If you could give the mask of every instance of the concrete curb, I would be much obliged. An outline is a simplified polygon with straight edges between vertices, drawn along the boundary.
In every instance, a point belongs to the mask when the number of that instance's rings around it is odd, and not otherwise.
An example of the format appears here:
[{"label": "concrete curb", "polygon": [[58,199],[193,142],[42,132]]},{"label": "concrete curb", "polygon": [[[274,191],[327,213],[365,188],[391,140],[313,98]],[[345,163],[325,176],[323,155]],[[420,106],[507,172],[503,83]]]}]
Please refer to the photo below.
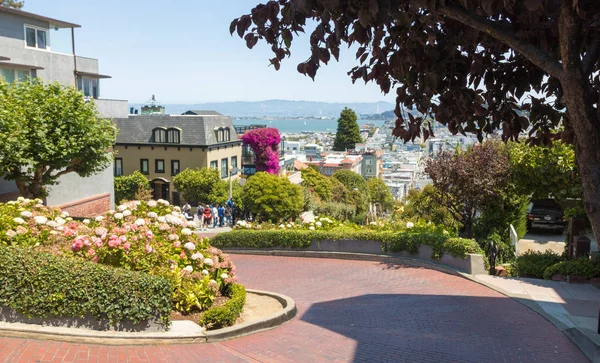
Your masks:
[{"label": "concrete curb", "polygon": [[276,299],[283,305],[284,309],[268,317],[254,321],[212,331],[207,331],[205,334],[208,343],[227,340],[239,337],[274,328],[292,319],[297,314],[297,308],[294,300],[284,295],[258,290],[246,290],[258,295],[268,296]]},{"label": "concrete curb", "polygon": [[154,332],[147,333],[132,332],[97,331],[72,328],[58,328],[32,324],[24,324],[0,323],[0,336],[44,340],[48,340],[78,343],[113,345],[190,344],[221,341],[235,338],[274,328],[292,319],[297,313],[296,305],[293,299],[284,295],[264,291],[247,289],[248,293],[272,297],[282,304],[283,309],[270,316],[254,321],[211,331],[186,333]]},{"label": "concrete curb", "polygon": [[232,254],[263,255],[295,257],[325,258],[370,261],[403,264],[415,267],[424,267],[464,278],[484,286],[502,294],[522,304],[540,315],[550,322],[571,340],[591,362],[600,362],[600,345],[589,337],[584,331],[575,327],[568,326],[545,311],[528,295],[517,294],[513,294],[501,288],[478,279],[473,275],[458,270],[448,266],[411,258],[383,255],[337,252],[296,251],[288,250],[259,250],[223,249],[223,251]]}]

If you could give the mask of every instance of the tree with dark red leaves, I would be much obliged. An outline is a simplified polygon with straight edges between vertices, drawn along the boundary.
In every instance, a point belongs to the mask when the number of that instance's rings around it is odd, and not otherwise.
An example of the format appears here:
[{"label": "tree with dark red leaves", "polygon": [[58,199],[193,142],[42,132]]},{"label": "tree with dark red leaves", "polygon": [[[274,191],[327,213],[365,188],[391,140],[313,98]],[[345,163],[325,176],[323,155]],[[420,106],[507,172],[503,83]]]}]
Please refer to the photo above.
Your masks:
[{"label": "tree with dark red leaves", "polygon": [[[395,136],[407,141],[432,135],[431,119],[442,123],[453,133],[472,133],[481,138],[501,128],[503,140],[514,140],[524,131],[529,131],[528,142],[535,144],[549,144],[556,138],[574,144],[583,186],[586,211],[593,225],[596,237],[600,242],[600,118],[598,106],[600,99],[600,2],[595,0],[279,0],[256,6],[251,13],[233,21],[229,30],[243,37],[250,49],[260,40],[270,43],[274,56],[269,62],[278,70],[284,57],[289,56],[293,37],[304,31],[307,20],[316,20],[316,26],[310,37],[311,57],[298,65],[298,71],[314,79],[319,67],[334,58],[338,59],[341,44],[356,45],[358,64],[349,73],[353,80],[375,81],[385,94],[395,89],[397,96]],[[419,111],[420,117],[404,112],[403,107]]]}]

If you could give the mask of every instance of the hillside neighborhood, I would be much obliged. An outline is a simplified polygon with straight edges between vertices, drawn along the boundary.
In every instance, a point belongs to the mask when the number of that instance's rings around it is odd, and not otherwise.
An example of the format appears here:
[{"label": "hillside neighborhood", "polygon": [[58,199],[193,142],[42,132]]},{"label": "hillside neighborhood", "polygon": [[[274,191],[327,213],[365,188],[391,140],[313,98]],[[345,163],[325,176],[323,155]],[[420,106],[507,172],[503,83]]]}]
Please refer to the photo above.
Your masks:
[{"label": "hillside neighborhood", "polygon": [[[185,4],[202,9],[245,54],[226,60],[206,52],[201,68],[205,78],[220,74],[226,84],[230,73],[243,66],[248,78],[230,82],[230,91],[251,81],[258,100],[276,78],[260,80],[251,55],[262,57],[275,75],[290,61],[292,42],[310,50],[293,71],[312,82],[297,88],[298,96],[315,100],[238,101],[227,91],[224,103],[191,96],[194,102],[174,102],[168,91],[122,85],[147,81],[123,75],[109,51],[79,54],[107,26],[88,20],[90,27],[52,17],[70,13],[66,7],[31,1],[0,0],[0,360],[4,362],[138,361],[407,362],[600,362],[600,167],[600,42],[600,9],[590,1],[459,2],[282,0],[243,4]],[[323,70],[342,66],[340,46],[350,46],[353,67],[347,74],[356,88],[367,82],[396,102],[341,102],[322,99],[319,87],[331,86],[334,76]],[[165,64],[162,52],[185,51],[163,39],[152,43],[153,61],[138,47],[140,68],[159,62],[174,73],[166,81],[186,88],[175,66]],[[227,14],[242,7],[249,13],[222,24],[220,12]],[[220,38],[216,30],[197,22],[207,41]],[[130,25],[131,34],[155,30]],[[107,11],[108,5],[94,5],[95,11]],[[177,15],[167,8],[165,22]],[[215,100],[224,88],[214,85]],[[154,67],[148,76],[162,77]]]}]

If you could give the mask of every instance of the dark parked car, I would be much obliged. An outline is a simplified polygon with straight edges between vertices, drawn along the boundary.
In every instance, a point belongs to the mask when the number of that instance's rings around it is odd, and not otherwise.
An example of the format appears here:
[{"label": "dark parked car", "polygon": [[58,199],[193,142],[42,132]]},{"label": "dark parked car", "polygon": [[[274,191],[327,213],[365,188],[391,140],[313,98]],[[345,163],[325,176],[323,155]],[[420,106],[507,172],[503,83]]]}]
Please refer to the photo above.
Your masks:
[{"label": "dark parked car", "polygon": [[557,202],[551,199],[547,199],[545,200],[535,200],[530,203],[527,212],[527,227],[529,231],[533,228],[552,230],[559,234],[564,233],[565,221],[563,210]]}]

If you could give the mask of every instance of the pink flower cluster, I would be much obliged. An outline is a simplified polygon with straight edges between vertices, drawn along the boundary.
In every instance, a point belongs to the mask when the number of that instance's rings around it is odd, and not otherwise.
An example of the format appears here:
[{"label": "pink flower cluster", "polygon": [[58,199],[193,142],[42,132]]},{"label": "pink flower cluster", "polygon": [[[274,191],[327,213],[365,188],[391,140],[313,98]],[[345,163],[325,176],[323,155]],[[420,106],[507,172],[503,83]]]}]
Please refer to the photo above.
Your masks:
[{"label": "pink flower cluster", "polygon": [[276,128],[261,128],[248,131],[242,136],[242,140],[251,147],[255,155],[255,164],[257,171],[264,171],[273,174],[278,174],[280,170],[279,163],[279,145],[281,140],[279,132]]}]

